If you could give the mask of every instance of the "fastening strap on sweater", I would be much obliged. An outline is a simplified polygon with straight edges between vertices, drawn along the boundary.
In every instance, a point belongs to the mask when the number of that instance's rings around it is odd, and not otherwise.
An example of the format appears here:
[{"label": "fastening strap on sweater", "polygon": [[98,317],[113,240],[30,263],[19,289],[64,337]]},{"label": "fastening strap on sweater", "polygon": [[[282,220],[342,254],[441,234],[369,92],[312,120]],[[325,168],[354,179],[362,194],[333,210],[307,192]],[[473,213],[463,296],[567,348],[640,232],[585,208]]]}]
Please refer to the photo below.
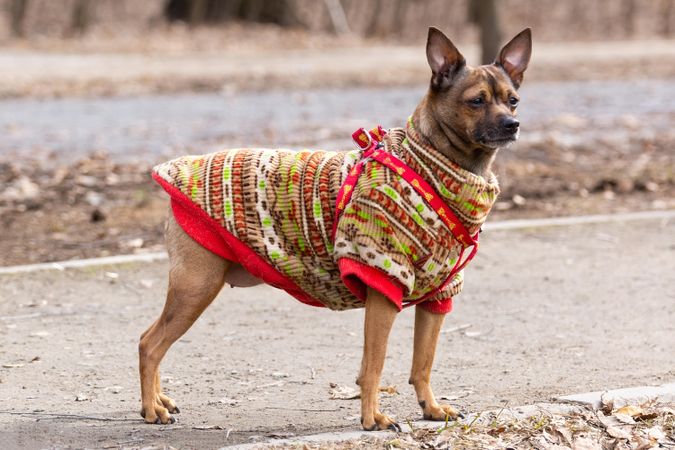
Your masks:
[{"label": "fastening strap on sweater", "polygon": [[[462,250],[456,263],[449,276],[434,293],[444,288],[474,257],[478,249],[478,233],[472,237],[464,226],[432,186],[403,162],[392,154],[382,150],[384,146],[383,140],[386,132],[380,125],[370,131],[360,128],[351,135],[353,139],[363,153],[361,159],[348,174],[337,195],[335,218],[332,235],[332,240],[334,240],[338,222],[351,198],[359,177],[369,159],[373,159],[399,175],[413,187],[436,213],[462,246]],[[414,302],[409,302],[405,306],[411,306],[429,297],[428,295]]]}]

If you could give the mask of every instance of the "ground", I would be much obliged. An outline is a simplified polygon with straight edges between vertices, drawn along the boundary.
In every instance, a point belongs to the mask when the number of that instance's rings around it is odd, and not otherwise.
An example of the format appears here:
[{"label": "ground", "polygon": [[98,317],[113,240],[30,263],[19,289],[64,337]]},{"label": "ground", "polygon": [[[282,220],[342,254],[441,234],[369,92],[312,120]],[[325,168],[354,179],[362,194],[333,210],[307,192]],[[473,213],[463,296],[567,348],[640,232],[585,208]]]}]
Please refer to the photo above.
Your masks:
[{"label": "ground", "polygon": [[[3,399],[0,427],[10,448],[37,448],[47,445],[61,448],[171,445],[177,448],[215,448],[275,435],[300,434],[358,428],[358,401],[329,399],[330,383],[353,387],[360,360],[362,335],[362,310],[336,313],[305,306],[280,291],[262,286],[249,289],[225,289],[194,327],[171,349],[163,365],[164,386],[181,408],[177,424],[169,426],[144,425],[140,417],[136,350],[139,334],[158,316],[165,294],[167,262],[76,269],[1,276],[0,298],[13,300],[0,303],[0,394]],[[666,383],[674,378],[671,353],[675,344],[672,276],[675,221],[654,221],[484,232],[482,249],[467,275],[465,292],[459,296],[442,332],[433,378],[436,393],[468,413],[547,400],[556,395],[638,385]],[[403,422],[421,418],[412,389],[407,383],[412,347],[412,311],[402,312],[392,333],[382,385],[396,385],[399,395],[382,397],[383,409]]]}]

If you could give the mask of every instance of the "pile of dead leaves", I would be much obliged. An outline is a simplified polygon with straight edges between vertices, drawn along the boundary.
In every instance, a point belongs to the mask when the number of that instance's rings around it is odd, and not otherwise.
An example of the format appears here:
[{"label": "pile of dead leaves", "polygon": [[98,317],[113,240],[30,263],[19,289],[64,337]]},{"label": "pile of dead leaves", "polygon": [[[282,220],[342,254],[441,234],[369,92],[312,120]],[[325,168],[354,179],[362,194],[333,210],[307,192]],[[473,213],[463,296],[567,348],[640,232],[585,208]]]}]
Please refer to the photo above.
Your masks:
[{"label": "pile of dead leaves", "polygon": [[438,430],[421,429],[407,435],[403,435],[383,444],[387,448],[433,449],[456,448],[468,449],[527,448],[541,449],[604,450],[642,450],[656,448],[675,448],[675,410],[672,405],[657,405],[647,404],[639,406],[631,405],[613,409],[611,405],[607,405],[601,410],[581,409],[568,414],[540,412],[542,414],[521,419],[508,419],[501,413],[489,413],[478,416],[469,424],[451,423]]},{"label": "pile of dead leaves", "polygon": [[106,153],[96,152],[74,163],[55,167],[46,162],[35,160],[26,160],[19,164],[12,161],[0,161],[0,207],[8,211],[18,211],[37,210],[55,202],[70,206],[82,203],[97,207],[107,200],[106,196],[116,189],[123,188],[127,190],[149,183],[149,167],[141,167],[131,164],[114,163]]},{"label": "pile of dead leaves", "polygon": [[166,209],[166,200],[150,177],[150,168],[145,165],[126,164],[115,162],[104,153],[94,153],[78,161],[61,165],[39,160],[0,160],[0,226],[3,230],[5,239],[0,240],[0,266],[102,256],[148,250],[152,251],[162,244],[162,226]]},{"label": "pile of dead leaves", "polygon": [[409,433],[399,433],[394,439],[384,440],[373,437],[352,441],[316,445],[308,444],[297,446],[304,449],[338,449],[343,450],[361,448],[408,449],[491,449],[584,450],[643,450],[661,448],[675,448],[675,405],[647,403],[640,405],[629,405],[616,408],[610,403],[605,403],[600,411],[587,407],[571,407],[564,413],[565,409],[541,407],[536,414],[521,415],[506,409],[478,414],[464,422],[448,422],[436,428],[415,428]]}]

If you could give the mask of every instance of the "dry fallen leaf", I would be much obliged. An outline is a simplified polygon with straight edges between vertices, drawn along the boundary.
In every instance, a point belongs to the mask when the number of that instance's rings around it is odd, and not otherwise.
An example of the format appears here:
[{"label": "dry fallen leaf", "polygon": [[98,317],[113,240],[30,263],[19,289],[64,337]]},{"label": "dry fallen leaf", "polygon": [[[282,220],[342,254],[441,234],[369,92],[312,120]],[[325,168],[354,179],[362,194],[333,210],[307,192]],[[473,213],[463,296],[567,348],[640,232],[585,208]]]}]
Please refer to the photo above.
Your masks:
[{"label": "dry fallen leaf", "polygon": [[642,421],[654,419],[658,416],[658,412],[657,412],[652,408],[645,409],[641,406],[627,405],[616,410],[613,414],[616,416],[620,415],[629,416],[636,421]]},{"label": "dry fallen leaf", "polygon": [[608,435],[614,438],[621,439],[629,439],[632,435],[628,432],[619,427],[609,426],[611,427],[606,428],[606,431]]},{"label": "dry fallen leaf", "polygon": [[601,397],[601,406],[600,410],[604,413],[607,414],[611,414],[614,408],[614,400],[611,398],[606,398],[603,394]]},{"label": "dry fallen leaf", "polygon": [[[361,398],[360,391],[350,387],[338,385],[331,382],[329,391],[330,399],[341,400],[350,400],[357,399]],[[379,392],[383,392],[390,395],[397,395],[398,393],[397,389],[395,385],[391,385],[389,386],[379,387]]]},{"label": "dry fallen leaf", "polygon": [[627,415],[631,417],[634,417],[642,415],[643,411],[641,410],[643,409],[638,406],[629,405],[619,408],[613,412],[613,415]]},{"label": "dry fallen leaf", "polygon": [[454,401],[463,398],[467,397],[470,395],[474,394],[474,390],[463,390],[465,391],[452,392],[454,393],[440,395],[439,399],[441,400]]},{"label": "dry fallen leaf", "polygon": [[391,395],[397,395],[398,393],[397,389],[395,385],[389,385],[391,386],[386,386],[384,387],[380,386],[379,388],[379,392],[383,392],[388,394]]},{"label": "dry fallen leaf", "polygon": [[567,428],[563,425],[560,426],[554,425],[548,429],[548,433],[546,433],[547,430],[544,431],[544,435],[548,434],[551,438],[547,437],[552,443],[568,446],[572,446],[573,439],[572,432]]},{"label": "dry fallen leaf", "polygon": [[341,386],[333,383],[331,383],[331,388],[329,391],[330,399],[337,400],[345,400],[360,399],[360,392],[353,388],[345,386]]},{"label": "dry fallen leaf", "polygon": [[575,440],[572,446],[572,450],[601,450],[601,446],[589,438],[582,437]]},{"label": "dry fallen leaf", "polygon": [[663,443],[665,442],[667,437],[663,430],[661,426],[655,426],[647,430],[647,434],[649,438],[650,439],[655,441],[659,443]]},{"label": "dry fallen leaf", "polygon": [[224,429],[220,426],[218,425],[196,425],[198,426],[193,426],[193,429],[200,430],[220,430]]},{"label": "dry fallen leaf", "polygon": [[636,450],[649,450],[659,446],[649,439],[638,438],[637,437],[636,442],[638,445],[633,449]]},{"label": "dry fallen leaf", "polygon": [[625,424],[629,424],[631,425],[636,423],[634,419],[629,415],[625,414],[614,414],[613,416],[622,423]]}]

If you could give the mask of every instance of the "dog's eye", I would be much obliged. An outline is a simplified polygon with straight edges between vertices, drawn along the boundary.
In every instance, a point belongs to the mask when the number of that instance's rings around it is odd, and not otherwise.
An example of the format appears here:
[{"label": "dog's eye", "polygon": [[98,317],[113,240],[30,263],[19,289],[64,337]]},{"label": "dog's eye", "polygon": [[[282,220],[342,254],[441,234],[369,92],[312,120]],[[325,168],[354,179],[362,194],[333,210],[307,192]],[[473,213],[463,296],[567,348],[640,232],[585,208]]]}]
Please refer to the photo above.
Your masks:
[{"label": "dog's eye", "polygon": [[475,106],[479,106],[483,104],[484,102],[483,98],[481,97],[477,97],[470,100],[469,101],[470,104]]},{"label": "dog's eye", "polygon": [[519,99],[513,96],[509,98],[509,104],[514,107],[518,105],[519,101]]}]

